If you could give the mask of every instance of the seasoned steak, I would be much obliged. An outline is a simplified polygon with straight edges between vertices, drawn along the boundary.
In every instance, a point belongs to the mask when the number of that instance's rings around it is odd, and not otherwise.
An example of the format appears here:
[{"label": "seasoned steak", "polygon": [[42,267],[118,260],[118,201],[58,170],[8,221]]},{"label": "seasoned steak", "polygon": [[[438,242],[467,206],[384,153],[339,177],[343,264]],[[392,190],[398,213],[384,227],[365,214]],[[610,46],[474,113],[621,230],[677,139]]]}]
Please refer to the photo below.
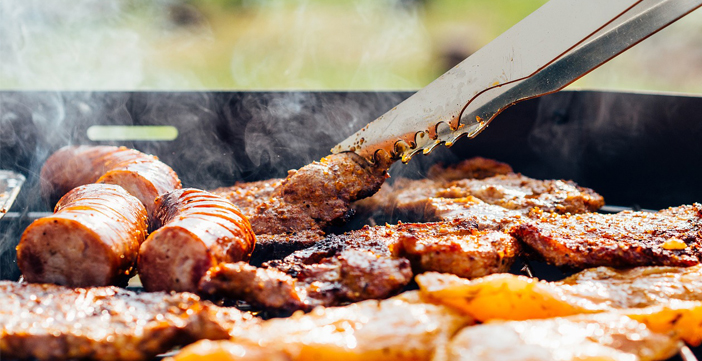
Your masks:
[{"label": "seasoned steak", "polygon": [[380,257],[366,251],[356,250],[346,250],[332,257],[325,258],[321,262],[307,265],[297,265],[294,276],[273,268],[258,268],[244,263],[222,264],[211,269],[200,283],[200,287],[203,292],[245,301],[256,306],[279,312],[289,312],[297,310],[310,310],[316,306],[333,306],[348,302],[354,302],[369,299],[382,299],[399,292],[413,278],[409,262],[405,259],[398,259],[387,257]]},{"label": "seasoned steak", "polygon": [[267,237],[259,237],[259,242],[252,257],[255,264],[268,260],[283,257],[291,252],[309,245],[318,239],[317,235],[324,235],[323,230],[330,225],[344,223],[353,215],[352,202],[371,195],[379,189],[387,177],[386,171],[390,164],[384,160],[372,165],[355,153],[342,153],[328,156],[319,161],[307,165],[298,170],[291,170],[287,178],[247,183],[239,183],[232,187],[215,189],[213,193],[223,196],[238,206],[249,220],[255,235],[272,235]]},{"label": "seasoned steak", "polygon": [[481,157],[475,157],[461,161],[456,164],[446,166],[440,163],[432,166],[427,173],[427,177],[434,180],[446,181],[450,181],[462,179],[482,179],[499,175],[513,173],[512,167],[505,163],[490,159]]},{"label": "seasoned steak", "polygon": [[580,269],[597,266],[628,267],[648,265],[690,266],[700,263],[700,252],[702,248],[702,204],[694,204],[672,208],[653,213],[627,211],[614,214],[604,214],[592,213],[573,215],[562,215],[543,212],[533,212],[528,220],[513,228],[512,234],[535,250],[548,262],[558,266]]},{"label": "seasoned steak", "polygon": [[[495,206],[487,212],[494,215],[502,212],[500,208],[516,212],[506,212],[506,217],[527,213],[531,208],[538,208],[545,211],[561,213],[579,213],[595,211],[605,204],[601,196],[590,189],[578,186],[574,182],[559,180],[537,180],[515,173],[499,173],[511,170],[505,165],[486,169],[466,166],[462,163],[454,168],[435,168],[430,174],[431,178],[416,180],[400,178],[391,186],[385,186],[374,196],[355,204],[355,208],[361,213],[381,218],[419,222],[447,220],[473,214],[475,210],[467,210],[476,206],[476,201]],[[490,162],[482,158],[479,162]],[[482,209],[477,213],[485,213]]]},{"label": "seasoned steak", "polygon": [[0,353],[4,359],[20,359],[35,358],[41,360],[89,359],[98,360],[147,360],[178,345],[184,345],[200,339],[226,339],[233,324],[239,322],[251,322],[250,317],[234,309],[224,309],[202,301],[195,295],[187,293],[136,293],[115,287],[81,288],[74,289],[45,284],[24,284],[6,281],[1,281],[0,289]]},{"label": "seasoned steak", "polygon": [[390,256],[409,259],[415,272],[436,271],[456,274],[468,278],[477,277],[498,272],[506,272],[515,260],[520,250],[519,243],[512,237],[507,234],[491,230],[479,230],[476,222],[467,220],[455,220],[447,222],[423,223],[414,223],[369,227],[339,235],[329,236],[312,247],[295,252],[281,261],[271,261],[267,265],[293,274],[298,266],[312,264],[350,249],[368,251],[380,257]]}]

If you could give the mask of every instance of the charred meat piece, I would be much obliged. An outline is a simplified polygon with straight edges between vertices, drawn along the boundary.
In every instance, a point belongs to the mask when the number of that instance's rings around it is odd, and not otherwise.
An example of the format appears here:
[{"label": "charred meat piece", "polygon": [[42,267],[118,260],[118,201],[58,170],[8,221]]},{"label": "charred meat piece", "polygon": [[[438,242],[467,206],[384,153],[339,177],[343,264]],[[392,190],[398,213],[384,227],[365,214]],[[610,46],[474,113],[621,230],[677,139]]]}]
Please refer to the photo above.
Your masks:
[{"label": "charred meat piece", "polygon": [[248,261],[253,251],[256,239],[248,221],[232,203],[221,197],[202,190],[189,188],[176,190],[165,194],[156,200],[156,216],[162,227],[150,234],[146,241],[140,246],[138,266],[140,277],[145,289],[149,291],[183,291],[196,292],[198,283],[208,269],[221,262]]},{"label": "charred meat piece", "polygon": [[387,177],[386,171],[389,165],[381,162],[372,166],[366,160],[354,153],[343,153],[328,156],[319,161],[307,165],[298,170],[291,170],[287,178],[248,183],[240,183],[232,187],[215,189],[213,193],[221,195],[238,205],[249,219],[256,234],[270,234],[291,233],[306,230],[321,229],[333,223],[345,221],[352,212],[350,206],[351,202],[371,195],[378,190]]},{"label": "charred meat piece", "polygon": [[534,212],[530,215],[531,219],[514,227],[511,233],[532,248],[548,262],[556,266],[577,269],[599,266],[628,267],[649,265],[690,266],[700,263],[700,253],[702,249],[702,204],[697,203],[660,211],[655,213],[626,211],[615,214],[604,214],[592,213],[573,215],[563,215],[541,212]]},{"label": "charred meat piece", "polygon": [[[461,215],[461,201],[447,201],[447,199],[474,199],[509,210],[525,213],[532,208],[538,208],[545,211],[561,213],[579,213],[595,211],[605,204],[601,196],[590,189],[578,186],[572,182],[559,180],[537,180],[519,174],[509,173],[481,179],[470,178],[448,181],[429,179],[415,180],[400,178],[390,187],[385,187],[375,196],[354,205],[361,212],[367,214],[383,214],[393,219],[418,222],[444,220]],[[450,212],[441,211],[445,204],[450,204]],[[474,202],[466,202],[465,206],[472,207]]]},{"label": "charred meat piece", "polygon": [[409,262],[405,259],[396,259],[388,257],[380,257],[366,251],[356,250],[346,250],[332,257],[326,258],[318,263],[296,266],[294,276],[272,268],[258,268],[244,263],[222,264],[210,270],[200,284],[201,290],[207,294],[214,294],[229,298],[243,300],[258,307],[281,312],[290,312],[296,310],[310,310],[316,306],[333,306],[348,302],[385,298],[399,292],[413,278]]},{"label": "charred meat piece", "polygon": [[132,275],[140,244],[144,241],[147,231],[147,216],[145,208],[142,203],[119,186],[103,184],[89,184],[75,188],[65,195],[57,204],[55,214],[35,221],[25,230],[17,248],[18,265],[28,282],[51,283],[77,287],[110,285],[125,281]]},{"label": "charred meat piece", "polygon": [[349,216],[351,202],[370,196],[377,192],[387,177],[387,167],[381,164],[375,165],[368,164],[363,158],[354,153],[344,153],[327,156],[319,162],[314,162],[296,171],[290,171],[288,176],[282,183],[278,193],[286,203],[298,205],[306,209],[306,213],[323,227],[335,221]]},{"label": "charred meat piece", "polygon": [[364,250],[383,257],[389,256],[409,259],[415,272],[435,271],[451,273],[470,278],[509,270],[520,251],[520,246],[516,239],[505,233],[491,230],[479,230],[475,222],[464,220],[455,220],[448,222],[422,223],[414,223],[369,227],[339,235],[331,235],[312,247],[295,252],[282,260],[268,262],[267,265],[295,275],[297,267],[313,264],[347,250]]},{"label": "charred meat piece", "polygon": [[232,187],[215,189],[214,193],[222,195],[238,206],[249,220],[255,235],[272,235],[263,239],[260,248],[253,256],[257,264],[271,259],[283,257],[291,252],[308,246],[317,240],[327,226],[344,223],[353,213],[350,203],[375,193],[387,177],[387,172],[390,162],[382,159],[375,164],[370,164],[363,158],[354,153],[342,153],[325,157],[319,162],[314,162],[296,171],[290,171],[288,177],[282,180],[277,179],[248,183],[239,183]]},{"label": "charred meat piece", "polygon": [[325,238],[324,232],[318,229],[313,230],[307,230],[291,233],[269,234],[262,234],[256,236],[257,241],[249,263],[258,266],[267,261],[281,259],[294,252],[312,247]]},{"label": "charred meat piece", "polygon": [[425,217],[438,221],[448,221],[456,219],[470,220],[476,222],[479,229],[508,230],[515,224],[521,221],[522,217],[528,213],[526,210],[512,210],[486,203],[472,196],[461,198],[428,198],[424,210]]},{"label": "charred meat piece", "polygon": [[513,173],[512,167],[505,163],[490,159],[481,157],[475,157],[461,161],[456,164],[446,166],[442,164],[436,164],[431,167],[427,174],[428,178],[439,181],[450,181],[462,179],[482,179],[499,175]]},{"label": "charred meat piece", "polygon": [[42,194],[52,204],[70,190],[78,186],[95,182],[119,185],[136,197],[144,204],[151,218],[155,207],[155,200],[158,196],[167,192],[181,187],[181,182],[174,171],[156,157],[123,147],[105,146],[67,146],[58,150],[48,158],[41,170],[41,182]]},{"label": "charred meat piece", "polygon": [[482,200],[487,203],[501,206],[512,210],[527,209],[535,207],[545,211],[561,213],[579,213],[596,211],[604,205],[604,198],[590,189],[578,186],[574,182],[559,180],[537,180],[518,174],[499,175],[481,180],[470,179],[460,180],[449,183],[447,188],[437,193],[438,197],[455,198],[455,193],[464,196],[471,195]]},{"label": "charred meat piece", "polygon": [[80,288],[73,289],[45,284],[23,284],[5,281],[0,281],[0,297],[3,301],[0,305],[0,353],[4,359],[22,359],[35,358],[39,360],[89,359],[96,360],[147,360],[176,346],[185,344],[201,339],[226,339],[230,330],[244,322],[254,322],[251,317],[236,310],[219,308],[191,294],[137,293],[114,287]]},{"label": "charred meat piece", "polygon": [[224,197],[245,212],[253,210],[258,202],[270,198],[279,186],[283,179],[272,179],[253,182],[237,182],[234,186],[217,188],[218,189],[211,190],[211,193]]}]

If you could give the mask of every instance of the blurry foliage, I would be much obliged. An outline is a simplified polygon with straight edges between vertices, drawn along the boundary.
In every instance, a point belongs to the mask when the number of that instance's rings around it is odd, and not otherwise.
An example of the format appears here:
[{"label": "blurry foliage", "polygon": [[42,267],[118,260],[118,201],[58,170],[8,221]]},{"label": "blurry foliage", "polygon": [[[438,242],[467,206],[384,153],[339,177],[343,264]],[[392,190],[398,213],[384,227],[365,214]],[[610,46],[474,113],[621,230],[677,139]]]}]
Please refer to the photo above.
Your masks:
[{"label": "blurry foliage", "polygon": [[[42,0],[7,0],[0,3],[0,89],[348,89],[371,90],[420,88],[506,30],[543,4],[546,0],[155,0],[147,2],[138,0],[54,0],[48,4]],[[702,9],[662,32],[579,81],[576,85],[584,87],[692,91],[702,91]]]}]

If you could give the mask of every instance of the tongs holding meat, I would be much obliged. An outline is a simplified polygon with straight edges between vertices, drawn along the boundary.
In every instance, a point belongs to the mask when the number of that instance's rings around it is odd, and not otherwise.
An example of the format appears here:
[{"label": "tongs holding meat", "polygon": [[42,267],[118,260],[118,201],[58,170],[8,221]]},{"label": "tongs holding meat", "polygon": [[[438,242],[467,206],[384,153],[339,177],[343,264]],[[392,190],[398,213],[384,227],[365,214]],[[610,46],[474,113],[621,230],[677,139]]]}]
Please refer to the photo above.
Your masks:
[{"label": "tongs holding meat", "polygon": [[449,146],[462,136],[474,137],[487,127],[491,120],[504,109],[517,102],[557,91],[656,32],[701,6],[702,0],[552,0],[490,43],[403,102],[336,146],[331,152],[354,151],[373,163],[378,152],[384,152],[394,159],[402,159],[405,163],[415,154],[421,151],[427,154],[438,145],[444,143]]}]

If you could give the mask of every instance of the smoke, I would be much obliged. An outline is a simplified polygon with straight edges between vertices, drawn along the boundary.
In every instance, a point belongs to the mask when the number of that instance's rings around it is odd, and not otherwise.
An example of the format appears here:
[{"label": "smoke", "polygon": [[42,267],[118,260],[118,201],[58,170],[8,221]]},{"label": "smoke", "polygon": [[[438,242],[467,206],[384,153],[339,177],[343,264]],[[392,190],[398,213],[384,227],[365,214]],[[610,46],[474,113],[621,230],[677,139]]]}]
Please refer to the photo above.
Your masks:
[{"label": "smoke", "polygon": [[405,69],[411,64],[426,64],[430,62],[431,46],[428,34],[423,25],[423,15],[420,6],[403,6],[401,1],[385,1],[363,0],[323,6],[308,0],[281,1],[276,0],[262,0],[250,9],[252,18],[250,24],[243,24],[243,33],[233,47],[230,68],[233,82],[237,88],[252,89],[362,89],[416,89],[417,84],[422,84],[418,77],[409,76],[405,78],[398,76],[398,68]]}]

